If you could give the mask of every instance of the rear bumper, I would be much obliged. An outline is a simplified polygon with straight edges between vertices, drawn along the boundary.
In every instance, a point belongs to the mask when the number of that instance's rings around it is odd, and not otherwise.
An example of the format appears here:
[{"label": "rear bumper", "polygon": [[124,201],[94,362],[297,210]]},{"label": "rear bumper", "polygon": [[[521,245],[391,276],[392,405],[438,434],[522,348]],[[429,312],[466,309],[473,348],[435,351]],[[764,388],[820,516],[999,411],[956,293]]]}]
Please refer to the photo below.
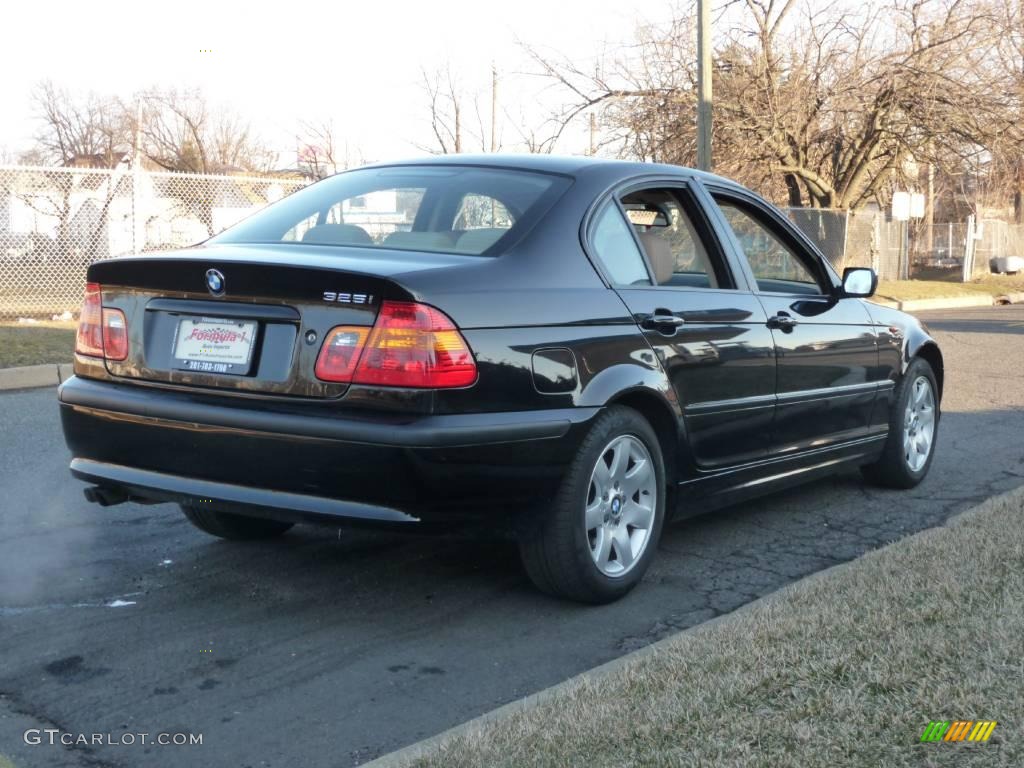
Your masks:
[{"label": "rear bumper", "polygon": [[343,519],[376,523],[399,523],[487,518],[550,496],[598,408],[577,408],[539,411],[425,416],[338,413],[333,404],[272,404],[259,400],[230,401],[222,397],[98,381],[73,377],[60,386],[59,395],[65,438],[73,456],[71,471],[78,478],[109,488],[124,489],[136,498],[189,503],[210,500],[224,506],[284,519],[327,521]]},{"label": "rear bumper", "polygon": [[416,516],[388,507],[326,498],[313,495],[292,493],[169,474],[76,458],[69,464],[72,475],[79,479],[104,487],[124,490],[132,498],[159,501],[198,504],[216,503],[218,508],[227,511],[240,511],[297,522],[328,522],[342,518],[371,523],[396,524],[420,522]]}]

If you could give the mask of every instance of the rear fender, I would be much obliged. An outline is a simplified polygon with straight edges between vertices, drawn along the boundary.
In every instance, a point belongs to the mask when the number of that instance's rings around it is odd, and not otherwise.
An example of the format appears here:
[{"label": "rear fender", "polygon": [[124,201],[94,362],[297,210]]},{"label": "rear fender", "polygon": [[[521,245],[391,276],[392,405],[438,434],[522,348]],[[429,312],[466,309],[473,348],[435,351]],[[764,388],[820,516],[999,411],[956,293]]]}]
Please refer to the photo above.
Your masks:
[{"label": "rear fender", "polygon": [[[653,369],[643,365],[631,364],[620,364],[606,368],[589,380],[586,386],[579,394],[578,406],[604,406],[625,395],[641,392],[646,393],[660,400],[681,424],[682,412],[674,390],[660,367]],[[654,355],[651,351],[649,359],[654,360]]]},{"label": "rear fender", "polygon": [[[657,434],[664,459],[669,487],[673,488],[680,478],[690,474],[695,466],[692,455],[688,448],[682,412],[674,389],[661,369],[653,370],[635,365],[618,365],[604,371],[596,376],[581,394],[581,405],[590,404],[604,406],[620,404],[634,408],[646,418]],[[672,512],[673,504],[667,508]]]}]

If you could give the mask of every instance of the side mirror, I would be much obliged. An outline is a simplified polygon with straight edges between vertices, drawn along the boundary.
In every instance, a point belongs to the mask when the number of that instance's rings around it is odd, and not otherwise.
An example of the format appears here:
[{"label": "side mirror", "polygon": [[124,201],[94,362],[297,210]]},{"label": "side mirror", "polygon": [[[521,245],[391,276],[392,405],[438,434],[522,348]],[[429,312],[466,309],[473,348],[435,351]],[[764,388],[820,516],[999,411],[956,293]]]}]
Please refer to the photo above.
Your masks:
[{"label": "side mirror", "polygon": [[874,270],[870,268],[849,267],[844,270],[842,279],[843,295],[847,297],[867,298],[873,295],[877,289],[878,277]]}]

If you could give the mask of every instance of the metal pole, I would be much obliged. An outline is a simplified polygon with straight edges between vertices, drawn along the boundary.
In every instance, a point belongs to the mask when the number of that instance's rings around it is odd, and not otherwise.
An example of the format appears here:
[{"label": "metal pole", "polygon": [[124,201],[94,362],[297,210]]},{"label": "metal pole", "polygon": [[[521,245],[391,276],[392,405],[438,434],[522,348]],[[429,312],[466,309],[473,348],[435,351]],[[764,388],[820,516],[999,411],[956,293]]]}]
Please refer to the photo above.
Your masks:
[{"label": "metal pole", "polygon": [[910,243],[909,230],[910,224],[909,219],[903,222],[903,241],[902,246],[903,258],[901,279],[908,280],[910,276]]},{"label": "metal pole", "polygon": [[698,0],[698,27],[697,31],[698,65],[697,144],[697,165],[700,170],[712,171],[712,92],[711,71],[712,67],[710,13],[711,0]]},{"label": "metal pole", "polygon": [[970,278],[973,273],[973,252],[975,236],[976,217],[972,214],[968,216],[966,228],[966,234],[964,248],[964,254],[961,279],[962,282],[969,282]]},{"label": "metal pole", "polygon": [[[498,77],[496,65],[492,60],[492,89],[490,150],[491,154],[497,152],[497,139],[496,126]],[[492,228],[495,227],[496,211],[496,201],[493,197],[491,200],[491,216],[490,223]]]},{"label": "metal pole", "polygon": [[935,259],[934,234],[934,230],[935,224],[934,220],[935,168],[934,163],[929,162],[927,171],[928,181],[928,185],[925,216],[925,222],[927,226],[925,248],[928,258]]},{"label": "metal pole", "polygon": [[496,66],[492,61],[492,90],[491,121],[490,152],[493,153],[497,152],[497,134],[496,130],[497,108],[498,76]]},{"label": "metal pole", "polygon": [[850,209],[845,209],[843,212],[843,241],[840,259],[840,263],[845,265],[846,261],[847,251],[849,241],[850,213]]},{"label": "metal pole", "polygon": [[132,165],[132,251],[136,254],[141,253],[145,246],[145,220],[142,210],[141,202],[142,182],[142,156],[141,137],[143,113],[141,99],[137,97],[135,134],[134,139],[134,149]]}]

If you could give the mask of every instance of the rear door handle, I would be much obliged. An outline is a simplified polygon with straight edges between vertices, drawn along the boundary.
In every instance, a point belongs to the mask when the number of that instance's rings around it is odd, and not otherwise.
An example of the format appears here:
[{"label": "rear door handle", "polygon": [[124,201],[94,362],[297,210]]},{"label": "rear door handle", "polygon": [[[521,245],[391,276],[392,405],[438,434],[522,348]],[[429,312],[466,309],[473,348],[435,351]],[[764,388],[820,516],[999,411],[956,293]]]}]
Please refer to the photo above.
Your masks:
[{"label": "rear door handle", "polygon": [[646,329],[657,330],[660,332],[670,335],[678,328],[685,324],[685,320],[675,315],[667,313],[656,313],[643,319],[641,326]]},{"label": "rear door handle", "polygon": [[790,332],[799,322],[787,314],[780,312],[768,319],[767,324],[769,328],[781,330],[785,332]]}]

